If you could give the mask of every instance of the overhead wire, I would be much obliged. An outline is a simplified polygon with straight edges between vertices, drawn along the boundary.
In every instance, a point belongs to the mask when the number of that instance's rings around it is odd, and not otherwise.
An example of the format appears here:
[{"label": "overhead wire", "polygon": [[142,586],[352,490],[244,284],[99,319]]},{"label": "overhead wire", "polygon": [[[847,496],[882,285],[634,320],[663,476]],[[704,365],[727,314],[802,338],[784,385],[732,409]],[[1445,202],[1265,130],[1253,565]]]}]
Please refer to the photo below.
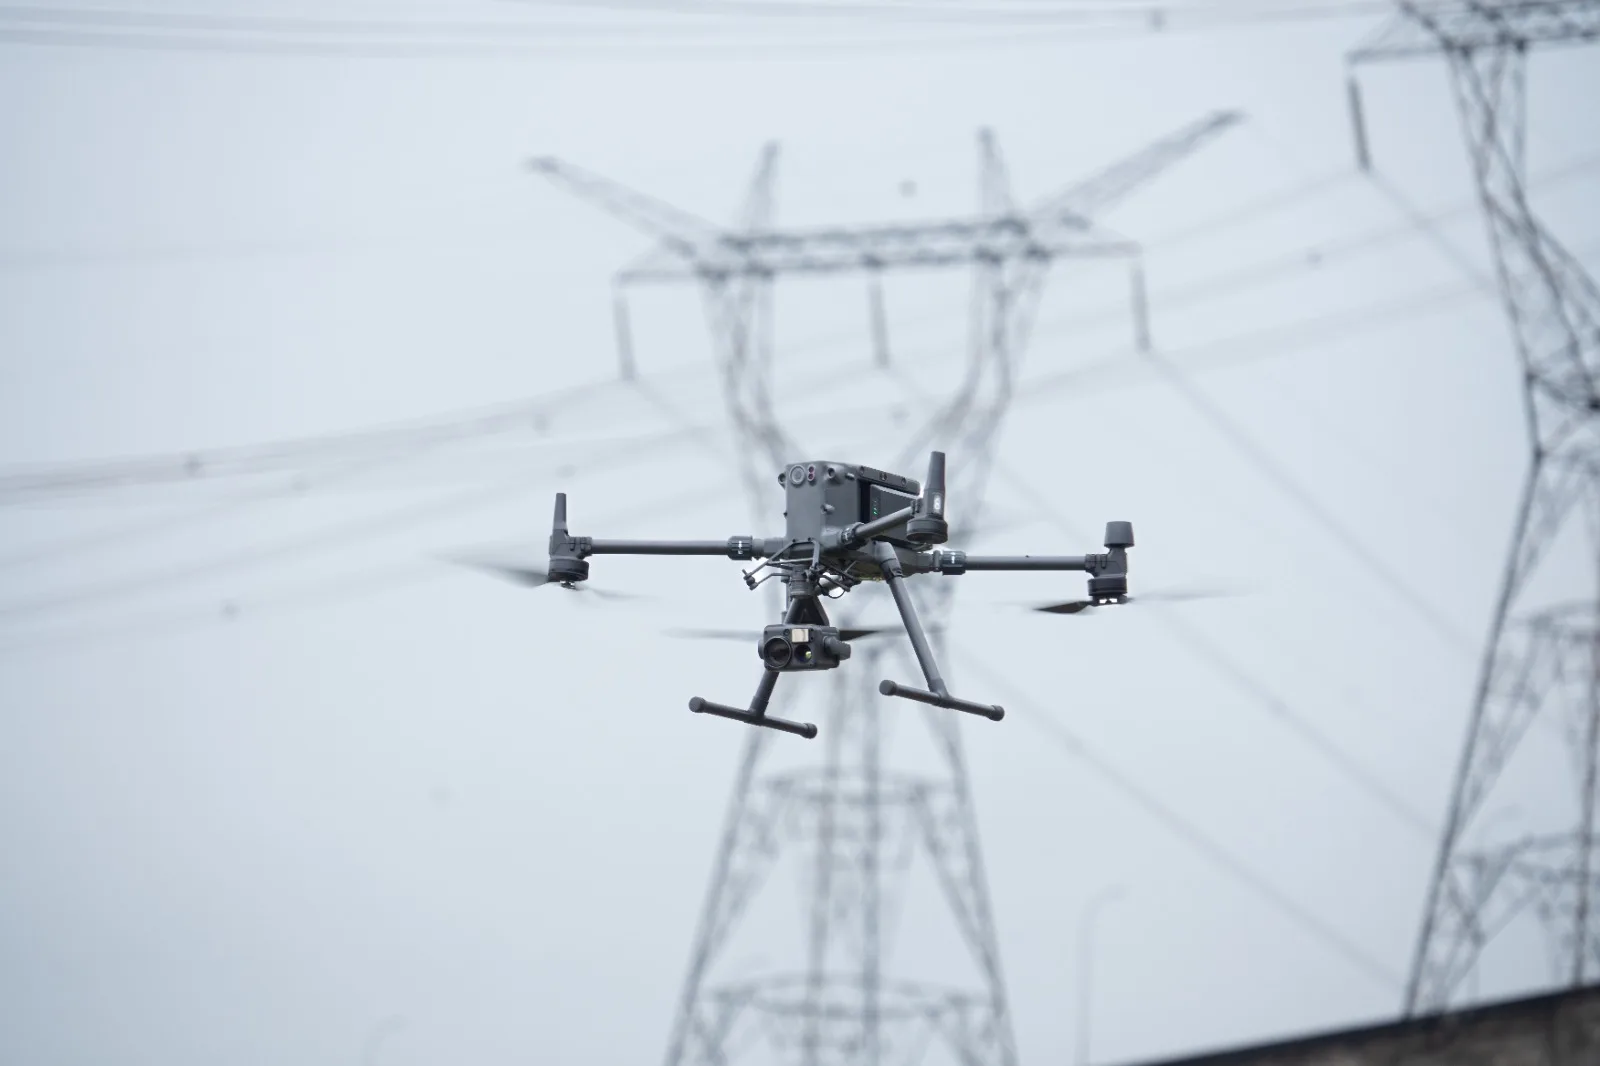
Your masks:
[{"label": "overhead wire", "polygon": [[[196,512],[189,511],[176,515],[164,515],[152,521],[99,530],[83,536],[55,537],[19,551],[0,553],[0,571],[27,564],[35,566],[42,562],[78,552],[141,539],[150,535],[191,527],[196,523],[234,513],[249,505],[305,495],[310,487],[298,482],[287,486],[277,485],[214,503]],[[363,473],[404,460],[404,456],[396,454],[376,457],[320,475],[316,484],[320,490],[330,481],[359,476]]]},{"label": "overhead wire", "polygon": [[[1388,309],[1364,308],[1291,326],[1289,337],[1281,325],[1212,342],[1200,348],[1223,348],[1227,354],[1225,365],[1237,365],[1248,356],[1250,342],[1267,342],[1262,349],[1268,355],[1294,354],[1281,348],[1286,340],[1294,342],[1294,330],[1313,332],[1316,342],[1326,342],[1348,333],[1352,328],[1361,329],[1395,318],[1395,311],[1405,314],[1434,309],[1435,301],[1425,297],[1414,303],[1408,300]],[[1092,365],[1029,381],[1018,400],[1026,404],[1046,397],[1064,384],[1074,384],[1080,389],[1106,386],[1098,370],[1127,369],[1126,356],[1115,356]],[[251,456],[258,464],[263,455],[303,455],[330,441],[339,447],[352,440],[396,439],[405,429],[387,428],[275,443],[226,454]],[[120,536],[138,536],[140,528],[63,541],[0,559],[0,567],[115,540]],[[150,463],[149,457],[110,463],[111,474],[104,469],[73,467],[65,475],[67,482],[93,481],[126,476],[127,464]],[[1380,230],[1340,243],[1329,254],[1374,247],[1389,240],[1415,231],[1410,226]],[[1166,303],[1181,303],[1202,295],[1213,295],[1224,290],[1209,282],[1170,296]],[[1595,165],[1600,159],[1595,156],[1552,173],[1546,180],[1562,180]],[[1277,277],[1277,269],[1247,268],[1230,276],[1241,284],[1253,278]],[[1168,354],[1189,356],[1185,363],[1191,372],[1207,368],[1194,358],[1201,353],[1192,348],[1171,350]],[[560,402],[561,394],[520,402],[529,409]],[[158,469],[165,467],[168,472],[185,461],[176,456],[154,461]],[[181,517],[178,521],[164,520],[144,529],[154,532],[183,524]],[[1166,240],[1191,239],[1205,228],[1203,223]],[[465,421],[482,424],[486,417],[492,421],[494,414],[475,410]],[[1265,202],[1271,210],[1284,204],[1288,198],[1274,195]],[[1321,179],[1300,187],[1305,193],[1325,186]],[[432,422],[425,424],[425,436],[442,436]],[[1458,209],[1454,207],[1422,218],[1437,220]],[[1046,324],[1038,332],[1053,333],[1061,324]],[[585,389],[608,387],[610,382],[581,387]],[[1247,216],[1232,211],[1229,217],[1239,220]],[[505,407],[495,407],[492,411],[503,415]],[[0,487],[8,480],[0,474]],[[214,460],[204,468],[215,469]],[[1224,365],[1223,360],[1211,365]]]},{"label": "overhead wire", "polygon": [[1477,651],[1475,642],[1438,611],[1381,553],[1367,546],[1343,522],[1304,488],[1299,479],[1287,472],[1238,422],[1195,385],[1181,369],[1155,349],[1144,355],[1174,391],[1226,442],[1277,489],[1279,493],[1309,517],[1371,576],[1393,593],[1442,640],[1473,657]]},{"label": "overhead wire", "polygon": [[[613,386],[611,379],[560,393],[433,418],[424,423],[362,430],[321,437],[301,438],[248,447],[41,467],[0,469],[0,503],[7,493],[59,490],[76,483],[86,487],[144,479],[179,481],[216,475],[218,468],[236,464],[248,472],[284,468],[284,464],[302,460],[307,452],[338,451],[365,444],[411,444],[415,436],[432,434],[470,436],[520,424],[520,420],[554,408],[584,393]],[[1202,223],[1147,242],[1146,249],[1165,249],[1283,208],[1346,181],[1351,175],[1340,171],[1265,197],[1259,202],[1228,211]],[[1246,289],[1259,281],[1281,280],[1286,270],[1310,268],[1302,251],[1270,258],[1162,295],[1163,306],[1181,306],[1214,296]],[[1434,228],[1438,222],[1469,211],[1475,203],[1468,201],[1426,214],[1408,206],[1408,223],[1382,227],[1317,248],[1319,264],[1352,252],[1371,250]],[[1600,167],[1600,156],[1588,156],[1539,177],[1536,184],[1551,185]],[[1089,315],[1044,322],[1040,328],[1075,327],[1125,313],[1122,308],[1107,308]],[[839,343],[840,337],[832,336],[786,346],[791,351],[805,351]],[[924,322],[949,317],[942,313],[917,317]],[[689,373],[709,373],[704,367],[686,367]]]},{"label": "overhead wire", "polygon": [[[135,637],[165,635],[224,622],[231,625],[250,618],[334,603],[346,603],[375,594],[439,580],[454,573],[450,566],[430,561],[414,561],[371,568],[352,575],[312,580],[290,591],[277,590],[265,597],[228,597],[224,611],[214,604],[205,608],[184,608],[169,612],[141,611],[135,619],[107,626],[87,627],[76,625],[42,633],[25,633],[21,639],[8,639],[12,634],[0,633],[0,655],[58,647],[79,647],[109,638],[120,641]],[[622,521],[639,514],[670,514],[686,508],[703,506],[711,490],[674,492],[665,497],[611,512],[603,512],[595,521]]]},{"label": "overhead wire", "polygon": [[614,381],[606,379],[552,391],[538,397],[403,423],[257,444],[160,455],[62,464],[14,465],[0,470],[0,503],[34,494],[114,488],[133,483],[189,483],[209,477],[303,469],[318,462],[344,459],[371,449],[407,451],[434,444],[449,443],[519,429],[533,429],[548,421],[557,409],[614,389]]},{"label": "overhead wire", "polygon": [[[338,456],[357,446],[413,446],[429,439],[464,438],[524,425],[524,420],[546,412],[580,394],[612,387],[616,382],[607,380],[559,393],[449,416],[438,416],[423,423],[355,431],[319,437],[293,439],[254,446],[95,462],[0,470],[0,503],[8,494],[121,484],[136,480],[183,481],[215,475],[219,469],[235,466],[248,473],[285,468],[331,451]],[[1284,270],[1304,264],[1302,254],[1271,259],[1163,296],[1164,306],[1180,305],[1249,287],[1256,282],[1281,279]],[[1465,208],[1454,207],[1418,217],[1404,226],[1383,228],[1322,248],[1322,260],[1351,252],[1371,249],[1416,232],[1422,226],[1442,219]],[[1600,164],[1600,157],[1590,157],[1551,175],[1552,180],[1569,177]],[[1062,326],[1079,327],[1092,319],[1082,316],[1041,323],[1040,329],[1049,333]],[[834,337],[788,346],[791,351],[804,351],[838,342]],[[1347,313],[1338,311],[1318,325],[1330,325]],[[1124,313],[1120,308],[1096,312],[1098,317]],[[1287,327],[1294,330],[1311,324],[1310,320]],[[1321,180],[1305,188],[1323,187]]]},{"label": "overhead wire", "polygon": [[1279,912],[1373,978],[1390,988],[1402,988],[1402,978],[1390,967],[1366,952],[1313,910],[1301,904],[1231,852],[1214,837],[1095,750],[1061,722],[1059,718],[980,661],[971,659],[962,666],[1001,693],[1008,703],[1032,712],[1017,716],[1047,736],[1157,820],[1217,868],[1259,895]]},{"label": "overhead wire", "polygon": [[[1385,6],[1368,0],[1243,9],[1233,5],[1208,11],[1194,5],[1166,6],[1153,17],[1150,9],[1107,7],[1095,13],[1081,7],[1032,12],[942,9],[917,13],[908,9],[842,8],[817,4],[808,17],[840,12],[858,25],[865,21],[894,27],[893,36],[872,40],[855,31],[833,40],[803,41],[789,25],[777,36],[764,41],[717,35],[705,40],[706,30],[727,30],[733,20],[777,13],[771,5],[729,5],[722,11],[613,6],[632,14],[721,15],[723,22],[709,27],[613,25],[533,24],[518,21],[333,19],[323,16],[196,15],[112,7],[66,9],[16,5],[0,6],[0,41],[21,45],[350,58],[515,58],[533,55],[561,59],[613,56],[630,48],[649,59],[729,57],[744,59],[764,45],[779,53],[868,54],[995,45],[1021,45],[1150,36],[1367,16]],[[917,38],[906,33],[909,24],[957,30],[958,34]],[[700,33],[702,40],[661,41],[661,33],[674,29]],[[1005,27],[1003,32],[982,33],[988,27]],[[586,4],[591,15],[599,4]]]},{"label": "overhead wire", "polygon": [[[21,640],[5,640],[10,634],[0,629],[0,655],[16,650],[26,650],[45,645],[65,644],[75,646],[92,643],[106,636],[116,637],[133,632],[143,632],[148,619],[159,630],[162,621],[153,612],[141,612],[131,628],[117,627],[85,628],[74,625],[52,632],[21,632]],[[214,560],[201,566],[207,574],[232,572],[255,565],[264,558],[307,553],[365,536],[365,528],[355,530],[357,537],[348,537],[355,523],[347,523],[332,530],[324,529],[314,536],[252,553],[239,553],[225,560]],[[381,567],[343,585],[336,579],[319,579],[311,584],[316,589],[346,588],[347,594],[297,597],[294,602],[341,602],[352,596],[359,597],[393,587],[380,576],[390,574],[396,575],[396,584],[408,584],[421,577],[410,565]],[[663,439],[693,439],[712,446],[702,426],[690,425],[677,428],[663,435]],[[219,616],[215,607],[202,611],[182,611],[177,617],[186,627],[209,620],[215,622]],[[698,504],[703,502],[699,494],[676,492],[671,497],[676,505],[651,508],[650,513],[671,513],[688,501]],[[881,410],[880,403],[839,412],[850,425],[862,425],[861,415]],[[114,595],[119,589],[109,590],[102,586],[79,591],[88,595]],[[628,455],[619,454],[621,465],[626,466],[629,459],[641,459],[645,455],[636,448]],[[417,508],[425,516],[434,510],[432,501]],[[396,515],[392,512],[382,515],[380,521],[392,521]]]},{"label": "overhead wire", "polygon": [[[307,475],[298,471],[287,485],[277,483],[261,488],[227,496],[198,509],[163,515],[148,522],[123,524],[77,537],[55,537],[14,552],[0,554],[0,570],[46,562],[97,548],[125,545],[156,534],[191,528],[212,519],[227,517],[255,505],[327,495],[328,491],[383,470],[393,469],[425,456],[434,450],[425,445],[411,450],[399,450],[345,463]],[[660,432],[606,438],[574,441],[545,440],[516,447],[515,458],[526,463],[528,451],[542,445],[563,450],[578,450],[604,446],[645,447],[660,441]],[[385,486],[387,492],[399,487],[409,491],[431,486],[410,475],[401,486]],[[561,462],[553,468],[558,472],[577,469],[580,463]],[[481,452],[472,457],[476,469],[482,469],[484,456]],[[450,488],[460,484],[460,477],[445,482]]]},{"label": "overhead wire", "polygon": [[[459,514],[464,510],[505,501],[507,487],[533,480],[527,471],[516,471],[512,476],[401,507],[347,521],[268,547],[247,548],[201,562],[169,566],[120,580],[91,584],[66,592],[0,603],[0,624],[19,615],[34,615],[153,589],[166,589],[179,583],[322,551],[356,540],[393,535],[419,521]],[[624,463],[636,461],[640,454],[639,443],[631,441],[607,455],[591,459],[584,465],[590,469],[602,469],[620,459]],[[656,450],[687,434],[680,429],[660,434],[653,443]]]},{"label": "overhead wire", "polygon": [[[1215,369],[1238,366],[1306,350],[1383,328],[1394,322],[1484,299],[1485,295],[1477,285],[1448,284],[1389,300],[1319,314],[1295,321],[1243,331],[1220,338],[1165,349],[1169,357],[1186,356],[1185,369],[1192,373],[1204,368]],[[1088,363],[1023,379],[1018,385],[1020,403],[1037,403],[1069,386],[1078,395],[1141,384],[1149,377],[1138,373],[1143,368],[1134,345],[1129,344],[1112,355]],[[1600,245],[1581,248],[1587,254]]]},{"label": "overhead wire", "polygon": [[[1281,723],[1350,782],[1430,839],[1436,838],[1431,821],[1413,809],[1365,768],[1244,666],[1215,644],[1200,645],[1202,640],[1168,613],[1162,612],[1153,616],[1193,650],[1200,650],[1199,659]],[[1062,515],[1034,484],[1018,475],[996,457],[991,464],[992,471],[1006,479],[1044,519],[1070,537],[1088,543],[1088,534]],[[921,392],[919,384],[901,372],[901,385],[914,393]],[[1028,394],[1026,387],[1018,387],[1019,399]]]},{"label": "overhead wire", "polygon": [[[1264,896],[1280,910],[1369,973],[1396,987],[1400,978],[1347,940],[1337,931],[1231,855],[1215,841],[1073,737],[1076,754],[1090,762],[1098,772],[1186,838],[1226,871]],[[1217,654],[1217,648],[1207,648],[1201,658],[1213,666],[1223,665],[1227,679],[1244,689],[1347,778],[1430,840],[1435,834],[1431,822],[1410,807],[1352,757],[1347,754],[1237,663]],[[1070,536],[1082,536],[1024,482],[1033,503],[1041,505],[1044,513]],[[1009,474],[1003,464],[993,463],[995,470]],[[911,384],[914,394],[922,391]]]},{"label": "overhead wire", "polygon": [[[32,616],[157,589],[164,590],[176,584],[315,553],[355,541],[393,535],[415,522],[457,514],[466,509],[491,505],[504,498],[506,487],[539,479],[519,469],[507,477],[489,479],[489,483],[353,519],[272,546],[243,549],[199,563],[164,567],[129,578],[88,584],[71,590],[0,603],[0,625],[17,616]],[[686,422],[669,430],[623,439],[608,451],[587,456],[579,466],[591,471],[660,457],[661,448],[690,439],[713,448],[705,424]],[[882,410],[882,403],[875,401],[846,407],[836,406],[810,414],[812,418],[851,424]]]},{"label": "overhead wire", "polygon": [[1392,13],[1392,5],[1381,0],[1293,0],[1289,3],[1234,2],[1221,4],[1204,0],[1113,2],[1037,2],[1020,5],[997,3],[901,3],[871,2],[826,3],[813,0],[552,0],[506,0],[513,7],[595,11],[600,10],[685,17],[725,16],[734,19],[790,21],[797,19],[838,18],[854,21],[874,21],[978,24],[1057,25],[1106,20],[1148,28],[1153,14],[1217,19],[1231,24],[1241,19],[1319,18]]},{"label": "overhead wire", "polygon": [[[217,453],[201,468],[210,468],[220,461],[236,460],[249,469],[260,469],[268,460],[301,457],[332,445],[335,451],[355,444],[404,441],[412,445],[431,440],[446,440],[467,434],[471,425],[480,430],[523,417],[524,412],[535,407],[547,408],[561,400],[560,395],[475,413],[464,422],[460,419],[428,422],[419,427],[394,427],[285,442],[249,449],[238,449]],[[1291,325],[1288,329],[1304,331],[1310,325],[1320,342],[1332,339],[1340,332],[1333,327],[1341,320],[1348,326],[1371,326],[1390,316],[1371,308],[1366,308]],[[1093,366],[1076,368],[1054,376],[1028,382],[1020,398],[1022,402],[1037,401],[1062,383],[1073,383],[1082,388],[1094,371]],[[1284,341],[1285,327],[1279,326],[1213,343],[1205,347],[1225,346],[1229,351],[1229,364],[1239,362],[1241,342],[1266,340],[1275,348]],[[128,465],[112,464],[111,468],[77,470],[64,475],[68,483],[117,481],[129,477]],[[1373,232],[1337,245],[1335,252],[1372,247],[1395,236],[1415,231],[1414,225]],[[173,478],[179,461],[175,456],[155,461],[160,475]],[[1407,300],[1388,310],[1408,313],[1426,307],[1434,301],[1424,298],[1414,302]],[[26,478],[40,476],[36,474],[0,476],[0,489],[29,483]],[[1570,166],[1552,176],[1569,176],[1595,164],[1594,158]],[[1258,268],[1246,268],[1239,282],[1272,273]],[[1202,293],[1214,294],[1220,289],[1212,283],[1201,283],[1189,297]],[[611,382],[581,386],[567,396],[610,387]],[[1321,179],[1301,187],[1308,192],[1326,186]],[[1430,216],[1414,216],[1413,221],[1442,218],[1447,212],[1437,212]],[[1271,197],[1268,207],[1282,205],[1286,197]],[[1102,362],[1121,366],[1125,361],[1119,356]],[[1170,354],[1190,354],[1190,349],[1175,349]],[[1039,332],[1053,332],[1053,327],[1046,323]],[[1184,232],[1191,236],[1200,231],[1195,226]],[[192,463],[184,461],[184,469],[192,469]],[[1443,295],[1453,297],[1461,294],[1452,292]]]}]

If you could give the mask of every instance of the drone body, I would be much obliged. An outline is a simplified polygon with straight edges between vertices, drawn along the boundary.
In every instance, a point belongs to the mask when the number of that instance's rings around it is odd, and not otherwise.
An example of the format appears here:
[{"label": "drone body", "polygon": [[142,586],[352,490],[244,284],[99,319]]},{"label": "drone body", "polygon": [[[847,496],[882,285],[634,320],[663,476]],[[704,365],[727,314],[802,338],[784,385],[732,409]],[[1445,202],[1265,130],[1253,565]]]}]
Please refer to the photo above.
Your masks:
[{"label": "drone body", "polygon": [[695,556],[723,556],[738,561],[762,560],[743,577],[751,589],[776,576],[786,582],[785,616],[761,632],[758,649],[765,670],[749,708],[733,707],[694,697],[689,709],[813,738],[816,725],[767,716],[766,708],[781,673],[833,669],[850,657],[851,647],[829,620],[822,601],[840,597],[863,581],[887,582],[926,680],[926,690],[883,680],[880,693],[1001,720],[1003,708],[953,697],[944,683],[906,587],[907,575],[930,573],[954,576],[976,571],[1082,571],[1090,574],[1087,605],[1123,602],[1127,595],[1127,549],[1134,545],[1130,522],[1107,523],[1104,554],[1077,556],[976,556],[935,547],[947,541],[944,452],[931,453],[926,484],[864,465],[827,461],[794,463],[778,475],[786,489],[785,534],[780,537],[733,536],[721,541],[621,541],[572,536],[567,529],[566,494],[557,493],[549,550],[549,568],[535,581],[577,588],[589,578],[589,556],[611,554]]}]

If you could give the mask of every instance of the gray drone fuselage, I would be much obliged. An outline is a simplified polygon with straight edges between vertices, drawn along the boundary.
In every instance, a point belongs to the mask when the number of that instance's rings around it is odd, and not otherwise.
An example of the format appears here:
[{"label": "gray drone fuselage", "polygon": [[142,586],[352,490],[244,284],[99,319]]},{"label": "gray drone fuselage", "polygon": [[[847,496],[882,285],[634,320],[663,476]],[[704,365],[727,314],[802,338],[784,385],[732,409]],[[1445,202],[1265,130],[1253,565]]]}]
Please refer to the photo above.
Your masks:
[{"label": "gray drone fuselage", "polygon": [[[792,464],[777,475],[785,490],[785,535],[776,549],[795,559],[809,553],[815,545],[825,560],[858,580],[882,581],[884,576],[871,550],[863,543],[853,543],[848,531],[918,506],[922,487],[916,480],[859,464],[820,460]],[[904,525],[898,525],[878,534],[878,539],[888,542],[901,554],[911,555],[924,546],[909,538]]]},{"label": "gray drone fuselage", "polygon": [[673,541],[597,539],[568,531],[565,493],[557,493],[549,543],[548,581],[573,587],[588,579],[590,555],[722,556],[737,561],[761,560],[742,576],[751,589],[776,576],[787,585],[783,617],[764,629],[757,647],[765,670],[749,707],[739,708],[694,697],[689,709],[809,737],[816,736],[814,724],[784,721],[765,712],[779,673],[833,669],[850,657],[850,648],[822,605],[863,581],[886,582],[927,683],[926,690],[884,680],[880,693],[1000,720],[1002,707],[958,698],[945,685],[905,584],[909,574],[956,576],[977,571],[1077,571],[1087,573],[1090,599],[1100,603],[1120,602],[1127,594],[1127,551],[1134,543],[1130,522],[1107,522],[1104,542],[1107,552],[1075,556],[977,556],[937,547],[946,542],[945,454],[933,451],[924,482],[864,465],[824,460],[790,463],[778,476],[785,489],[785,533],[777,538],[738,535],[722,540]]}]

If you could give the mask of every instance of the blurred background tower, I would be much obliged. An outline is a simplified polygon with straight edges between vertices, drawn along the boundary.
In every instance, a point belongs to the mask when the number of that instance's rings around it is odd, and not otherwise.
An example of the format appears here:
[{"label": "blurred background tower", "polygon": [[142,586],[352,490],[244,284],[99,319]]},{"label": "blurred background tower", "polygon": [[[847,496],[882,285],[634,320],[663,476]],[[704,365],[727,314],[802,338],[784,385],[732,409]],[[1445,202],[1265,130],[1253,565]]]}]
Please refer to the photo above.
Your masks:
[{"label": "blurred background tower", "polygon": [[[1548,938],[1556,983],[1577,986],[1600,977],[1600,870],[1595,819],[1600,793],[1600,568],[1600,291],[1575,258],[1534,218],[1525,184],[1525,65],[1531,48],[1600,40],[1600,0],[1542,0],[1538,3],[1494,2],[1400,3],[1401,13],[1350,56],[1351,63],[1442,54],[1448,67],[1490,239],[1499,287],[1523,373],[1530,461],[1429,892],[1405,1000],[1406,1015],[1445,1010],[1473,970],[1487,944],[1527,911],[1537,914]],[[1508,770],[1536,719],[1562,731],[1575,776],[1561,824],[1530,830],[1505,843],[1476,839],[1491,799],[1516,787]],[[1575,553],[1587,575],[1579,586],[1552,576],[1551,560],[1565,549]],[[1360,163],[1370,166],[1354,78],[1350,87]]]},{"label": "blurred background tower", "polygon": [[[804,1063],[912,1063],[940,1044],[953,1062],[1011,1064],[1016,1055],[962,743],[960,715],[939,710],[895,708],[895,715],[918,714],[930,730],[937,766],[913,773],[888,768],[876,686],[883,657],[901,650],[867,640],[857,645],[863,664],[832,676],[819,765],[769,771],[774,732],[749,728],[668,1046],[666,1066],[735,1061],[745,1048],[765,1044],[772,1061]],[[1028,208],[1018,208],[993,135],[980,132],[980,211],[972,216],[921,223],[783,230],[771,229],[775,145],[764,148],[746,205],[732,228],[719,227],[567,163],[545,157],[533,168],[657,239],[657,248],[616,277],[616,314],[622,377],[633,379],[635,363],[624,291],[630,283],[689,280],[700,284],[754,519],[769,524],[772,479],[796,458],[819,458],[780,424],[772,390],[771,286],[779,274],[865,273],[870,279],[875,371],[901,392],[932,404],[921,427],[906,434],[895,470],[919,475],[931,449],[947,450],[952,543],[966,543],[978,528],[993,451],[1050,264],[1064,256],[1137,259],[1138,246],[1090,220],[1237,120],[1224,113],[1211,115]],[[946,397],[923,397],[916,377],[891,365],[879,278],[885,269],[972,266],[974,269],[969,351],[964,375]],[[970,978],[960,987],[896,978],[886,965],[885,935],[915,852],[928,861],[972,963]],[[806,861],[804,957],[756,977],[717,980],[715,966],[781,851],[797,847]],[[953,582],[913,590],[941,661]],[[849,628],[874,591],[862,589],[840,611],[835,624]],[[790,685],[777,691],[773,713],[796,694]],[[1135,269],[1135,314],[1143,314]]]}]

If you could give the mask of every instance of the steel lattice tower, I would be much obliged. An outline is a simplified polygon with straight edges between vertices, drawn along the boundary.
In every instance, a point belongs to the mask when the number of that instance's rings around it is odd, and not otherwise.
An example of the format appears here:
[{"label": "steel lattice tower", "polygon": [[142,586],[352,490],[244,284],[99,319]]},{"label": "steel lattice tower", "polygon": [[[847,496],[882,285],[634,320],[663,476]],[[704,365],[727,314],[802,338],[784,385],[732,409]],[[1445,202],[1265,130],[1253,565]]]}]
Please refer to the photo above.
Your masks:
[{"label": "steel lattice tower", "polygon": [[[875,693],[876,663],[892,650],[867,643],[861,663],[832,677],[821,764],[783,772],[761,772],[772,744],[784,742],[769,730],[748,730],[665,1059],[667,1065],[730,1061],[731,1047],[753,1032],[782,1060],[808,1064],[916,1062],[932,1040],[939,1039],[957,1062],[1011,1064],[1017,1059],[957,716],[916,708],[931,734],[939,765],[922,773],[895,772],[884,765],[885,736]],[[802,451],[778,422],[772,400],[771,286],[778,274],[864,272],[871,278],[880,367],[887,362],[878,275],[896,267],[973,266],[975,273],[966,373],[908,442],[897,469],[908,469],[932,448],[948,449],[953,539],[971,536],[980,510],[993,451],[1049,266],[1058,257],[1136,257],[1138,247],[1089,220],[1235,121],[1237,115],[1217,114],[1198,122],[1028,209],[1018,209],[992,135],[980,133],[980,211],[971,217],[886,226],[779,231],[770,228],[775,145],[764,149],[747,204],[735,227],[723,229],[561,161],[538,159],[534,168],[658,239],[656,250],[617,276],[619,346],[625,378],[634,374],[622,286],[643,281],[692,280],[702,289],[728,410],[740,438],[742,471],[752,500]],[[884,960],[885,922],[913,849],[929,859],[975,972],[967,987],[948,987],[894,977]],[[717,981],[714,966],[780,851],[798,844],[809,863],[804,959],[792,968],[752,978]],[[941,659],[952,584],[914,590]],[[792,699],[798,686],[789,686],[776,699]]]},{"label": "steel lattice tower", "polygon": [[[1406,1014],[1445,1010],[1491,940],[1530,907],[1543,921],[1558,982],[1577,986],[1600,975],[1600,852],[1595,810],[1600,797],[1600,568],[1600,290],[1575,258],[1536,219],[1528,203],[1524,175],[1525,65],[1531,47],[1600,40],[1600,0],[1475,1],[1400,6],[1401,14],[1351,57],[1352,62],[1440,54],[1447,62],[1493,252],[1498,285],[1523,373],[1530,460],[1430,888],[1405,1000]],[[1514,753],[1537,720],[1563,729],[1576,776],[1571,808],[1553,832],[1531,832],[1509,843],[1485,844],[1472,837],[1481,828]],[[1562,535],[1579,535],[1589,583],[1580,589],[1551,589],[1549,560]],[[1367,166],[1367,152],[1352,78],[1360,159]]]}]

